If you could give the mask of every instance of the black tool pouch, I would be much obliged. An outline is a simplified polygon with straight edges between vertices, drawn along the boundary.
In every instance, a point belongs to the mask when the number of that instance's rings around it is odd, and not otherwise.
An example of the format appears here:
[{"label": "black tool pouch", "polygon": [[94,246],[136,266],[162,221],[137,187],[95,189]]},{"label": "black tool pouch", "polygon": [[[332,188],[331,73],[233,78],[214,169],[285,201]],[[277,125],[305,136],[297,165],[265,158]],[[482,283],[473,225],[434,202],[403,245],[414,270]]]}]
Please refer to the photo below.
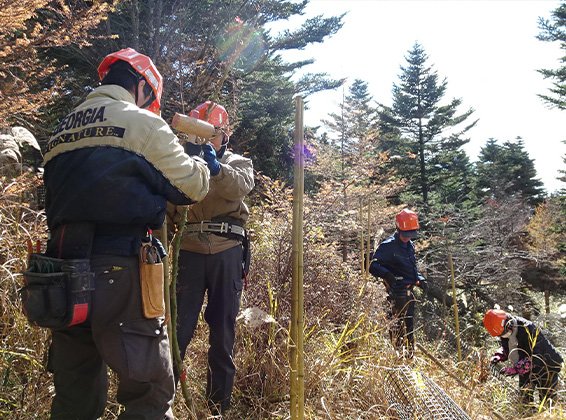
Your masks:
[{"label": "black tool pouch", "polygon": [[242,262],[243,274],[243,278],[246,278],[249,272],[250,265],[251,261],[251,253],[250,240],[247,231],[245,236],[242,242],[243,248],[243,257]]},{"label": "black tool pouch", "polygon": [[19,289],[23,310],[30,323],[37,326],[55,329],[60,329],[83,323],[88,317],[91,305],[91,293],[94,289],[94,273],[90,271],[89,259],[61,259],[51,258],[41,254],[30,254],[28,269],[23,273],[25,286]]}]

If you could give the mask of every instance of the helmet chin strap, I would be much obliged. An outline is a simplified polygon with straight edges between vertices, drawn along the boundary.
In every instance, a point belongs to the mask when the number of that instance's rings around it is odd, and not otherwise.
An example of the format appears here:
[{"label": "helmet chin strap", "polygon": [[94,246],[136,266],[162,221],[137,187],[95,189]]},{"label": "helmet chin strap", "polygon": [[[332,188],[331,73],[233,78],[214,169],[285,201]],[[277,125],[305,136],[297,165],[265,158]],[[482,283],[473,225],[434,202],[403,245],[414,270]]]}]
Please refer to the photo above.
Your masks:
[{"label": "helmet chin strap", "polygon": [[222,157],[227,149],[227,143],[221,146],[220,150],[216,152],[217,157],[218,159],[222,158]]},{"label": "helmet chin strap", "polygon": [[229,136],[227,136],[224,132],[220,150],[216,152],[218,159],[222,158],[222,157],[227,149],[227,147],[229,143]]},{"label": "helmet chin strap", "polygon": [[[130,72],[130,73],[136,76],[138,80],[138,81],[136,85],[134,96],[136,106],[138,103],[139,94],[140,82],[143,81],[147,84],[147,82],[143,76],[138,75],[138,74],[131,71]],[[154,101],[154,94],[152,89],[151,93],[146,101],[143,105],[139,106],[140,108],[145,109]]]},{"label": "helmet chin strap", "polygon": [[145,109],[149,107],[154,100],[153,95],[150,95],[148,99],[146,101],[140,108]]}]

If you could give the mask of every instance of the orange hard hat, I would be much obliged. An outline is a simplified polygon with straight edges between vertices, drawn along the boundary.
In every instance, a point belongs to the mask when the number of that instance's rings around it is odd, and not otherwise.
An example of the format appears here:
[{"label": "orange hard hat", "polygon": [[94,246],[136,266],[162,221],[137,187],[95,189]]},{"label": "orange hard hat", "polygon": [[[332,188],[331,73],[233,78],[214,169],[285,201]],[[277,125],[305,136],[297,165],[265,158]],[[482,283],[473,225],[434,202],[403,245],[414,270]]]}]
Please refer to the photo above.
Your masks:
[{"label": "orange hard hat", "polygon": [[230,135],[229,128],[229,118],[226,109],[222,106],[214,102],[210,101],[206,101],[195,108],[191,111],[190,116],[206,121],[213,125],[216,128],[220,128],[226,133],[224,134]]},{"label": "orange hard hat", "polygon": [[131,65],[134,70],[148,83],[154,93],[155,99],[147,108],[159,116],[160,104],[163,88],[163,79],[161,75],[150,58],[147,56],[139,53],[135,50],[131,48],[126,48],[110,54],[103,59],[98,68],[98,73],[101,81],[107,75],[112,65],[117,61],[124,61]]},{"label": "orange hard hat", "polygon": [[417,213],[414,212],[408,209],[404,209],[396,215],[396,227],[401,231],[414,231],[420,229]]},{"label": "orange hard hat", "polygon": [[505,311],[498,309],[491,309],[486,312],[483,320],[483,324],[490,335],[494,337],[497,337],[503,334],[505,330],[505,325],[507,321],[508,315]]}]

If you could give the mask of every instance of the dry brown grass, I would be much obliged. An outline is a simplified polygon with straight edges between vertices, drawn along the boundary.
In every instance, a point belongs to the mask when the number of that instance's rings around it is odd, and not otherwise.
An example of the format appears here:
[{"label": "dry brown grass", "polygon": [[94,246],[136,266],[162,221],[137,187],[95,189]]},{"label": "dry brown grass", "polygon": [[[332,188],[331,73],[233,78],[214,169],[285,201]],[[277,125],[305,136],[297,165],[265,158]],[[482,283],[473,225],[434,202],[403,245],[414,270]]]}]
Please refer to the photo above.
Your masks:
[{"label": "dry brown grass", "polygon": [[[334,244],[327,242],[312,223],[305,238],[305,415],[307,419],[355,419],[366,420],[393,418],[394,413],[384,396],[384,375],[392,368],[405,364],[432,379],[474,419],[493,419],[495,410],[504,418],[528,418],[512,409],[512,396],[495,377],[481,383],[482,369],[478,349],[457,365],[454,356],[441,359],[441,364],[461,381],[453,379],[418,350],[413,361],[399,359],[389,344],[383,304],[383,288],[370,280],[360,294],[366,280],[341,260],[340,252]],[[255,207],[250,225],[254,232],[252,272],[242,300],[242,309],[257,307],[274,319],[254,327],[239,321],[235,355],[237,370],[232,409],[225,419],[289,419],[288,331],[290,319],[290,225],[288,205],[280,203],[276,206]],[[0,233],[0,418],[15,419],[47,418],[53,390],[50,374],[45,372],[45,358],[49,335],[45,330],[30,327],[21,313],[17,291],[21,284],[21,271],[26,261],[26,238],[46,238],[44,214],[28,203],[34,203],[33,191],[38,182],[33,175],[23,175],[14,182],[2,178],[0,186]],[[179,392],[175,404],[175,413],[179,419],[203,419],[209,417],[204,397],[208,334],[206,325],[201,319],[185,362],[188,368],[188,385],[194,408],[189,409]],[[121,409],[114,399],[114,379],[104,419],[116,419]],[[564,406],[558,406],[554,411],[539,414],[535,419],[565,419]],[[438,343],[428,343],[422,333],[418,338],[425,348],[434,353]]]}]

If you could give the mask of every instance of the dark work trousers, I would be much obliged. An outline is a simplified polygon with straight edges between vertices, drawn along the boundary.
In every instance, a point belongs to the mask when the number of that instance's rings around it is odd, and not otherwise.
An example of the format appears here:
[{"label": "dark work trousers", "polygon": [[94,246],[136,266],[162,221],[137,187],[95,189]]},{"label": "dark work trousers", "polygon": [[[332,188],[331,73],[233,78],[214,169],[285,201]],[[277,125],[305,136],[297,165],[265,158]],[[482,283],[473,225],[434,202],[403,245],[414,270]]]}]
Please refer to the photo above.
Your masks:
[{"label": "dark work trousers", "polygon": [[415,299],[411,288],[408,289],[398,290],[394,293],[390,293],[387,298],[390,304],[390,310],[387,317],[391,320],[391,326],[389,331],[391,340],[397,350],[401,350],[405,348],[411,357],[414,352],[414,323]]},{"label": "dark work trousers", "polygon": [[235,373],[235,366],[233,360],[233,349],[235,337],[235,322],[239,309],[242,287],[242,246],[237,246],[216,254],[202,254],[185,251],[180,251],[179,262],[179,271],[177,283],[177,335],[181,358],[184,359],[187,347],[193,336],[206,292],[208,301],[204,314],[204,318],[210,328],[206,396],[211,407],[223,412],[229,408]]},{"label": "dark work trousers", "polygon": [[150,419],[154,420],[173,419],[171,407],[174,395],[174,383],[168,338],[163,318],[145,319],[142,313],[138,257],[102,256],[92,256],[90,269],[95,272],[95,288],[90,317],[86,323],[66,329],[53,331],[49,360],[49,368],[54,373],[55,395],[51,409],[51,419],[78,420],[97,419],[103,415],[107,397],[107,366],[117,373],[119,381],[116,400],[126,408],[120,415],[119,419]]},{"label": "dark work trousers", "polygon": [[547,365],[541,366],[539,360],[538,363],[534,365],[530,373],[523,375],[519,375],[519,387],[521,391],[521,402],[524,404],[530,404],[534,403],[534,390],[538,391],[540,403],[548,404],[550,399],[556,401],[559,378],[559,374],[561,370],[561,366]]}]

